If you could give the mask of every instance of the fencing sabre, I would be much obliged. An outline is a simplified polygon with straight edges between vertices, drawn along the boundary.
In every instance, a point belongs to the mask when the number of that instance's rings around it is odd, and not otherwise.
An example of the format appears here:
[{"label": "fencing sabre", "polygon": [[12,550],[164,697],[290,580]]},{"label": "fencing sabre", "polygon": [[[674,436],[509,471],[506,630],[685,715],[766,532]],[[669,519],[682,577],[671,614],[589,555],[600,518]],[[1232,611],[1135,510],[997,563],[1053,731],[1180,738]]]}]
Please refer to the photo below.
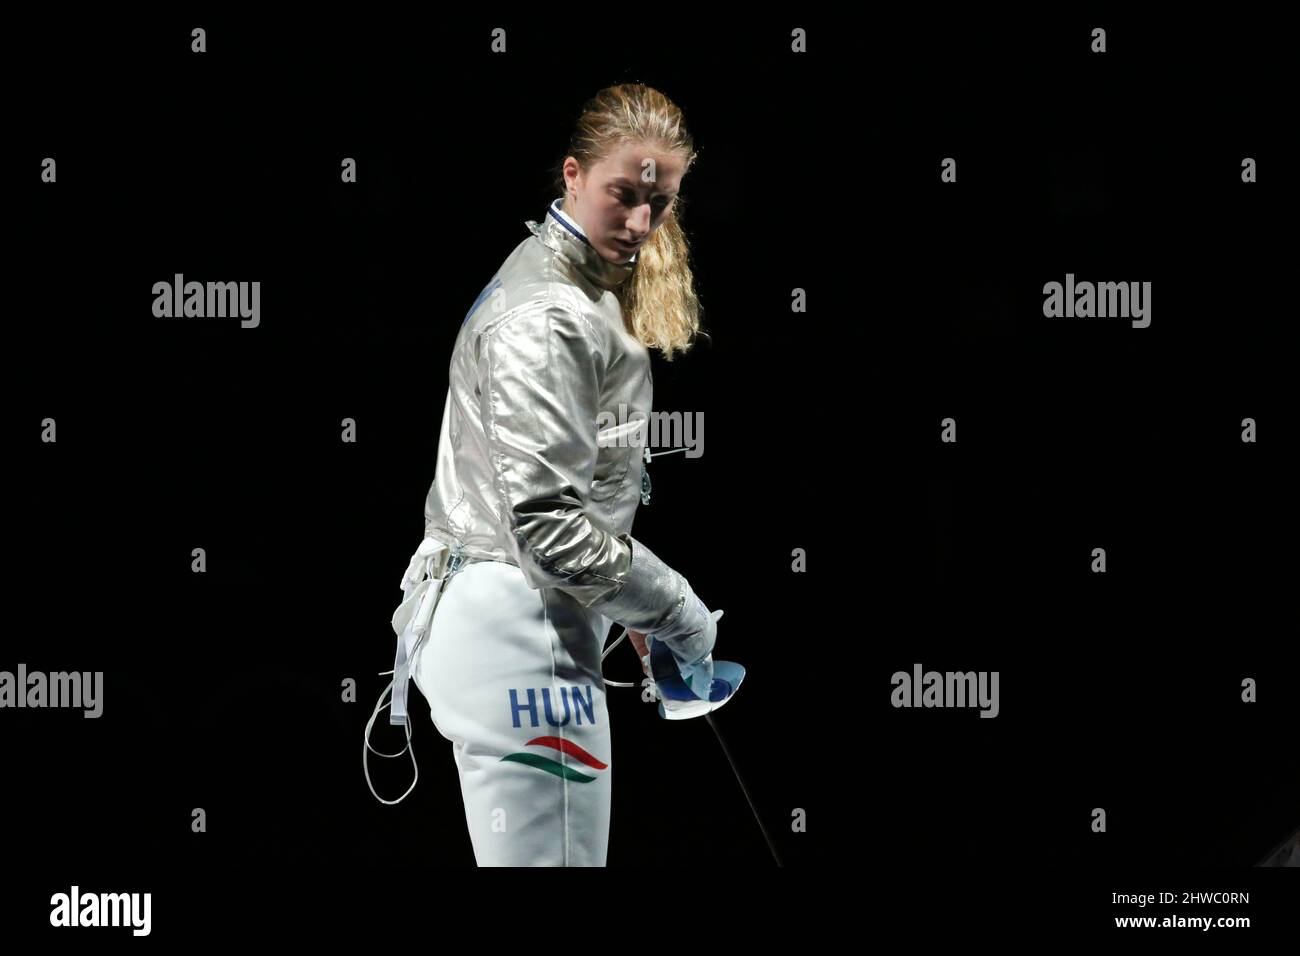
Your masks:
[{"label": "fencing sabre", "polygon": [[[713,661],[713,679],[706,701],[690,689],[691,679],[682,677],[675,657],[664,643],[647,636],[649,654],[641,660],[649,672],[652,693],[659,698],[658,713],[662,719],[680,720],[703,715],[718,741],[738,782],[777,866],[783,867],[779,854],[761,818],[733,757],[713,719],[712,712],[727,703],[740,687],[746,673],[743,665],[725,661]],[[602,654],[602,678],[607,686],[622,687],[639,687],[637,683],[611,681],[603,677],[603,660],[629,633],[625,627],[622,633]],[[723,615],[721,609],[711,612],[715,621]]]}]

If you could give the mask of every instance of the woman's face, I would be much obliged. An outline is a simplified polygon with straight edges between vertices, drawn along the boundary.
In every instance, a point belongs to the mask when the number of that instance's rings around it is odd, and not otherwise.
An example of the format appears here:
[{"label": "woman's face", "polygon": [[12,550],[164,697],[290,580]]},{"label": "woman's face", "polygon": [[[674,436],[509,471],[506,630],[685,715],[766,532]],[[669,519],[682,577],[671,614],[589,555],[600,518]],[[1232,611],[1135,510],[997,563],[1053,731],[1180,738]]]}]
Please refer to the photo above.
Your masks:
[{"label": "woman's face", "polygon": [[653,231],[665,221],[677,194],[685,171],[683,159],[675,154],[662,152],[645,144],[627,144],[584,173],[574,156],[567,157],[564,164],[566,191],[564,210],[581,227],[596,250],[609,262],[627,263]]}]

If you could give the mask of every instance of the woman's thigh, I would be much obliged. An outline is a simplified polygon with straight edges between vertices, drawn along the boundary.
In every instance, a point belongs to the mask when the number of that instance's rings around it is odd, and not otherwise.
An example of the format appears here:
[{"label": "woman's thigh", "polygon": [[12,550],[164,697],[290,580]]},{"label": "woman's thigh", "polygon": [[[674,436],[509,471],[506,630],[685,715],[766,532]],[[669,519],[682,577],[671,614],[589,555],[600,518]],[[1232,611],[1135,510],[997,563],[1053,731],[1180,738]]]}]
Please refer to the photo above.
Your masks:
[{"label": "woman's thigh", "polygon": [[603,865],[608,834],[611,760],[609,725],[600,662],[606,620],[555,589],[532,590],[516,567],[493,561],[469,564],[449,580],[412,670],[418,687],[428,701],[438,733],[452,742],[472,841],[480,865]]}]

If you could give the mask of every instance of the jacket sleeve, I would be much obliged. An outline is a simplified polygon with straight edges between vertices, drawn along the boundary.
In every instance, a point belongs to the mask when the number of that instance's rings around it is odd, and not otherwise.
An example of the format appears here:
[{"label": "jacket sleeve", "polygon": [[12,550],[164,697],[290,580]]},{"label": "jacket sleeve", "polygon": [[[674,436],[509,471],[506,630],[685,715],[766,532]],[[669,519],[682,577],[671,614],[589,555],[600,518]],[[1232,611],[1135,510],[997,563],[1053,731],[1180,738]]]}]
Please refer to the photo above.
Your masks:
[{"label": "jacket sleeve", "polygon": [[586,512],[597,459],[598,412],[605,361],[595,332],[581,315],[554,303],[532,303],[484,329],[478,344],[477,364],[480,410],[501,521],[506,522],[515,558],[530,587],[563,589],[585,606],[626,627],[651,633],[678,621],[691,591],[686,580],[628,534],[613,534],[592,523]]}]

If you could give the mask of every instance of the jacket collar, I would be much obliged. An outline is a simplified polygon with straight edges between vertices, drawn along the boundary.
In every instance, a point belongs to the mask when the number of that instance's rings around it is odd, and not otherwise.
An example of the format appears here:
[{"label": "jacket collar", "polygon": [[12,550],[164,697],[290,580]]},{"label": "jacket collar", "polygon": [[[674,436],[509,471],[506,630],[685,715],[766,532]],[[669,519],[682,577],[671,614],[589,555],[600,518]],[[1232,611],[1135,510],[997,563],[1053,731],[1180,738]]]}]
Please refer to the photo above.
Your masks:
[{"label": "jacket collar", "polygon": [[613,291],[620,287],[635,271],[636,255],[626,264],[613,263],[605,259],[590,243],[580,226],[562,211],[563,197],[553,202],[549,208],[543,222],[530,221],[525,224],[533,234],[592,283],[605,290]]}]

